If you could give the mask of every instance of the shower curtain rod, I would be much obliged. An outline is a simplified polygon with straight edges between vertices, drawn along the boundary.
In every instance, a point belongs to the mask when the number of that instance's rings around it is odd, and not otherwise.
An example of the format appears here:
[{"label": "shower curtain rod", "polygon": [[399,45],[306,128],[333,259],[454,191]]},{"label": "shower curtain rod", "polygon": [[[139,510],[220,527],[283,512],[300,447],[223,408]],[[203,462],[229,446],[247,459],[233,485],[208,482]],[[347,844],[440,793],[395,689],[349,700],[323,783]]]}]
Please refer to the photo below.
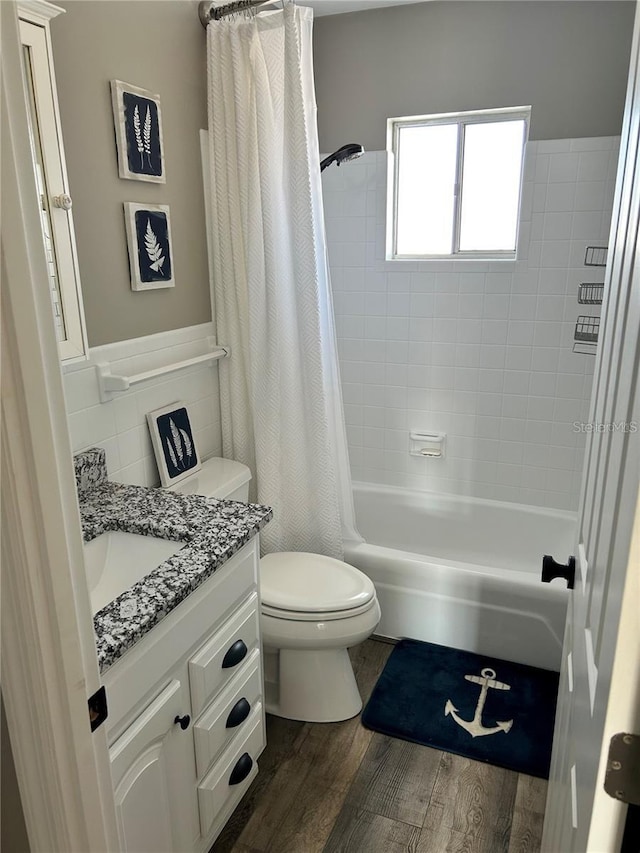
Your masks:
[{"label": "shower curtain rod", "polygon": [[198,10],[200,19],[205,28],[211,20],[218,21],[224,17],[236,13],[248,10],[274,1],[272,0],[237,0],[217,7],[211,0],[203,0],[199,4]]}]

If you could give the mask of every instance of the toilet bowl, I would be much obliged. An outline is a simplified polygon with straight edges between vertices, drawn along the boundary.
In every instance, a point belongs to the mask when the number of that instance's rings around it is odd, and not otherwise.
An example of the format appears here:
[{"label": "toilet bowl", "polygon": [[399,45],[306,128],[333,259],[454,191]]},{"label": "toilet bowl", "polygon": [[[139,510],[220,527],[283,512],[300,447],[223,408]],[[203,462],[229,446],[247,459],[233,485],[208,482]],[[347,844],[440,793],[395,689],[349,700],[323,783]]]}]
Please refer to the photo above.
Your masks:
[{"label": "toilet bowl", "polygon": [[[348,719],[359,713],[362,704],[347,649],[367,639],[375,630],[381,615],[374,586],[370,579],[357,569],[341,561],[321,555],[302,552],[281,552],[266,555],[260,562],[261,628],[264,656],[265,688],[265,706],[268,713],[291,719],[313,722],[333,722]],[[244,464],[214,457],[203,463],[200,471],[170,488],[179,492],[247,502],[250,471]]]},{"label": "toilet bowl", "polygon": [[375,630],[381,615],[373,584],[362,572],[343,562],[320,555],[296,552],[280,552],[262,557],[260,569],[262,608],[261,627],[265,658],[265,706],[268,712],[291,719],[319,722],[340,721],[354,716],[361,710],[362,704],[347,649],[365,640]]}]

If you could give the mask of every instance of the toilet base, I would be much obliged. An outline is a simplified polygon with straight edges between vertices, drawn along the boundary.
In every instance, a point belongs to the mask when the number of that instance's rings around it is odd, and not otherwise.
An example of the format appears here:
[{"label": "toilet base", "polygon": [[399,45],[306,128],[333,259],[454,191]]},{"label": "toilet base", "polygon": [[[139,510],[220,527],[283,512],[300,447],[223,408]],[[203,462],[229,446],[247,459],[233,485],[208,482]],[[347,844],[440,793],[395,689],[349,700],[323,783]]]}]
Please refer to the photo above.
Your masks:
[{"label": "toilet base", "polygon": [[[362,703],[347,649],[301,650],[282,649],[278,651],[265,647],[266,700],[265,705],[267,713],[289,719],[310,722],[336,722],[349,719],[357,715],[362,709]],[[277,669],[277,683],[270,682],[269,671],[275,665]]]}]

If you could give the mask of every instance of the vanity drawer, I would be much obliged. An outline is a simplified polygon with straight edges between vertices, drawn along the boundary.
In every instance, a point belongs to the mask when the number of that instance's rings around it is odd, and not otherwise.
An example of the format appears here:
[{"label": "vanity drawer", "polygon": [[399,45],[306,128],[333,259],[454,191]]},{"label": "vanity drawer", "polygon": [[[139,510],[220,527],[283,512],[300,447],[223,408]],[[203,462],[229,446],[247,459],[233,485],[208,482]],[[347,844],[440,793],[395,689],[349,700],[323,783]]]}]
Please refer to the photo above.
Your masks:
[{"label": "vanity drawer", "polygon": [[179,662],[187,660],[202,647],[202,643],[223,628],[236,611],[237,607],[256,587],[256,575],[258,563],[258,537],[254,537],[166,616],[110,667],[103,674],[102,680],[108,693],[109,711],[106,726],[110,744],[119,737],[139,712],[139,708],[153,700],[166,681],[166,673]]},{"label": "vanity drawer", "polygon": [[243,606],[238,609],[216,633],[189,661],[189,678],[192,712],[194,717],[198,716],[213,697],[235,674],[254,649],[258,649],[259,631],[258,597],[254,592]]},{"label": "vanity drawer", "polygon": [[260,650],[254,649],[243,668],[193,726],[197,775],[201,777],[216,758],[235,736],[243,732],[253,711],[262,695],[262,684],[260,668]]},{"label": "vanity drawer", "polygon": [[235,748],[226,752],[198,787],[198,797],[202,837],[207,836],[217,816],[232,799],[238,802],[258,772],[257,759],[265,745],[262,708],[259,702],[250,717],[247,737]]}]

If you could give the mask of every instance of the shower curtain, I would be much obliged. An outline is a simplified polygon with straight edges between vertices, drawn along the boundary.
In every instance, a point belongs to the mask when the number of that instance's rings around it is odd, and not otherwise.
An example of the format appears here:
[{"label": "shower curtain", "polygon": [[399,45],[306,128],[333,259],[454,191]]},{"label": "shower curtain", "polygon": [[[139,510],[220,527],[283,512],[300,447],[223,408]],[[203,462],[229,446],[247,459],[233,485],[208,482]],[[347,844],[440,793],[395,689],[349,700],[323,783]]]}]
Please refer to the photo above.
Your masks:
[{"label": "shower curtain", "polygon": [[261,535],[265,551],[309,551],[342,558],[344,539],[360,539],[355,528],[324,231],[312,59],[312,9],[289,4],[281,11],[263,13],[250,18],[228,18],[208,24],[208,95],[212,265],[215,319],[218,341],[231,346],[231,358],[220,364],[223,455],[247,463],[253,473],[251,499],[274,507],[274,518]]}]

